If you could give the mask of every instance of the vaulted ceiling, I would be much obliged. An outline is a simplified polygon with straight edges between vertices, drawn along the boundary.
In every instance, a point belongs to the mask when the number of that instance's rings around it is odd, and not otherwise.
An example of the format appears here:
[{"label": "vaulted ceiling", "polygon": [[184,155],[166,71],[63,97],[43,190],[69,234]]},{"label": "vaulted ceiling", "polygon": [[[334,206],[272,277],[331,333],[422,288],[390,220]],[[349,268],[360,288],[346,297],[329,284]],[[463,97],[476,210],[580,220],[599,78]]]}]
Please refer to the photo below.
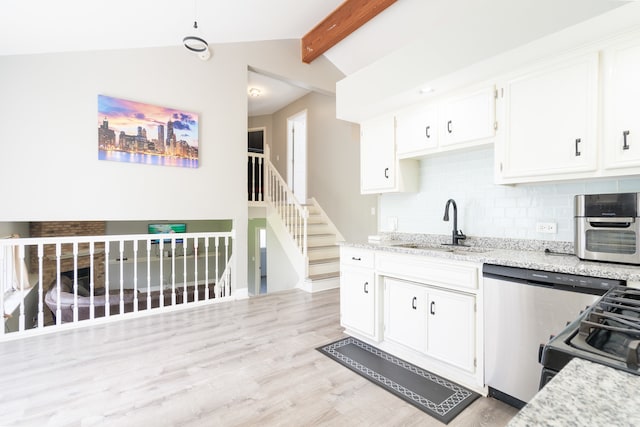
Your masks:
[{"label": "vaulted ceiling", "polygon": [[[300,39],[339,6],[344,0],[199,0],[189,1],[167,0],[112,0],[104,2],[93,0],[3,0],[0,4],[0,55],[168,46],[180,45],[184,36],[192,33],[194,18],[198,21],[200,33],[210,44],[261,40]],[[607,11],[626,2],[616,0],[398,0],[324,54],[345,74],[349,75],[419,38],[432,40],[439,45],[462,39],[468,41],[468,50],[487,49],[477,43],[485,33],[493,35],[491,51],[500,50],[501,39],[508,46],[515,41],[524,43]],[[465,55],[465,51],[457,51],[456,55]],[[366,3],[380,3],[380,0],[372,0]]]},{"label": "vaulted ceiling", "polygon": [[[94,50],[173,46],[181,45],[183,36],[194,34],[193,21],[198,20],[198,28],[195,32],[211,44],[262,40],[301,39],[342,4],[344,0],[199,0],[189,1],[167,0],[110,0],[104,3],[93,0],[1,0],[0,5],[0,56]],[[601,14],[629,2],[621,0],[396,0],[349,0],[356,4],[383,6],[383,11],[345,37],[323,55],[346,75],[350,75],[397,50],[409,47],[418,40],[418,46],[438,46],[432,51],[449,53],[430,59],[438,62],[438,69],[451,72],[468,58],[489,57]],[[266,112],[302,95],[305,91],[274,89],[283,82],[273,81],[273,93],[289,93],[270,106],[265,97],[251,101],[255,111]],[[270,78],[250,74],[250,78],[267,87]],[[430,51],[420,50],[415,55],[430,55]],[[335,28],[329,24],[327,35]]]}]

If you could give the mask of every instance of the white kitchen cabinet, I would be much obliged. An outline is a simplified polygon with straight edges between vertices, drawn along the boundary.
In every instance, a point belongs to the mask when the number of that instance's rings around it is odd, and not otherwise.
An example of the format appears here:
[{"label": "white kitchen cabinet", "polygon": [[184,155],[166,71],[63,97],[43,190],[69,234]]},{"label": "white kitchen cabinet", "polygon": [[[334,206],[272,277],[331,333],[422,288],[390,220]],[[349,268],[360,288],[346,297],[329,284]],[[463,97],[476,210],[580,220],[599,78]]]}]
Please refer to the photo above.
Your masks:
[{"label": "white kitchen cabinet", "polygon": [[408,282],[385,277],[385,322],[384,337],[410,348],[470,372],[474,372],[475,354],[475,315],[475,296],[438,289],[424,284]]},{"label": "white kitchen cabinet", "polygon": [[636,40],[628,41],[613,46],[603,52],[604,83],[603,81],[604,105],[603,111],[604,119],[603,146],[604,150],[604,169],[640,168],[640,40]]},{"label": "white kitchen cabinet", "polygon": [[395,127],[395,118],[390,115],[370,120],[361,124],[361,194],[393,192],[415,192],[418,188],[418,163],[414,160],[407,160],[399,161],[396,156]]},{"label": "white kitchen cabinet", "polygon": [[377,322],[378,316],[376,309],[377,300],[373,259],[373,252],[360,249],[341,247],[340,311],[341,315],[341,326],[371,338],[376,339],[378,332]]},{"label": "white kitchen cabinet", "polygon": [[439,128],[441,133],[440,146],[448,146],[493,137],[495,133],[495,88],[491,86],[481,90],[446,99],[440,104],[440,124]]},{"label": "white kitchen cabinet", "polygon": [[544,65],[507,81],[504,86],[504,110],[505,114],[503,139],[496,150],[497,179],[501,183],[511,183],[535,181],[550,179],[559,179],[595,171],[597,167],[598,61],[598,53],[593,53]]},{"label": "white kitchen cabinet", "polygon": [[433,289],[429,289],[428,294],[427,339],[426,352],[431,356],[471,372],[474,370],[475,358],[475,296]]},{"label": "white kitchen cabinet", "polygon": [[385,278],[385,327],[384,334],[385,338],[396,342],[423,353],[426,351],[427,326],[426,321],[427,289],[421,285],[389,278]]},{"label": "white kitchen cabinet", "polygon": [[402,157],[406,157],[415,154],[420,154],[426,150],[431,150],[437,148],[438,144],[437,109],[435,104],[422,104],[399,111],[396,117],[397,156]]}]

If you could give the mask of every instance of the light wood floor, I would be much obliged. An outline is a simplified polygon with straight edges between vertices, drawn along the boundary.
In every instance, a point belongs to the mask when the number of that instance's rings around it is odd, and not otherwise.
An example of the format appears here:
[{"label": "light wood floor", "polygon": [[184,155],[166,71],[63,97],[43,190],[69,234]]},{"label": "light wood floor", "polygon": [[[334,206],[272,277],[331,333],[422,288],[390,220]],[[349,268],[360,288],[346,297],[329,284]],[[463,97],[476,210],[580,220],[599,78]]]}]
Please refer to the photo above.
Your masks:
[{"label": "light wood floor", "polygon": [[[337,289],[312,295],[299,290],[151,316],[0,344],[0,425],[59,426],[197,426],[275,425],[292,426],[321,425],[350,426],[443,425],[436,420],[319,353],[314,348],[343,337],[339,323],[339,298]],[[453,426],[504,426],[517,410],[492,399],[480,398],[448,425]]]}]

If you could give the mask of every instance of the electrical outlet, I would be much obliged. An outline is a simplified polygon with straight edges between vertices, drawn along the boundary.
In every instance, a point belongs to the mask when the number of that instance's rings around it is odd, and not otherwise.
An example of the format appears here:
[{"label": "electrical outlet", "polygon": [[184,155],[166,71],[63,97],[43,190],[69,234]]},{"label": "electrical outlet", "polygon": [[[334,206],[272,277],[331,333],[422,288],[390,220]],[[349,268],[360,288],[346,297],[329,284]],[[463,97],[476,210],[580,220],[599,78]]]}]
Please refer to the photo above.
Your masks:
[{"label": "electrical outlet", "polygon": [[557,233],[557,223],[553,222],[540,222],[536,224],[536,232],[540,233],[555,234]]}]

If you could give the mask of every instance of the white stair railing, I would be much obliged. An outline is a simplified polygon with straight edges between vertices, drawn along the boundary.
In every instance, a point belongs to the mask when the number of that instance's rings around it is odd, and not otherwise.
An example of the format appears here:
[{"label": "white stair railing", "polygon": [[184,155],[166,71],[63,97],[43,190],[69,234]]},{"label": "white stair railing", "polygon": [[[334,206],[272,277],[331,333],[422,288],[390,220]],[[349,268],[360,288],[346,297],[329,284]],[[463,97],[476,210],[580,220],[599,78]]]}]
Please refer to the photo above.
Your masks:
[{"label": "white stair railing", "polygon": [[235,232],[231,232],[58,237],[0,239],[0,306],[3,310],[5,326],[0,329],[0,341],[83,324],[145,314],[166,308],[173,309],[192,303],[223,300],[232,294],[232,254]]},{"label": "white stair railing", "polygon": [[264,173],[265,165],[265,154],[261,153],[248,153],[248,202],[265,202],[265,197]]},{"label": "white stair railing", "polygon": [[306,258],[307,256],[307,225],[309,214],[307,207],[301,205],[298,201],[286,182],[270,162],[267,156],[264,163],[268,166],[265,168],[267,188],[267,199],[278,213],[283,222],[301,253]]}]

